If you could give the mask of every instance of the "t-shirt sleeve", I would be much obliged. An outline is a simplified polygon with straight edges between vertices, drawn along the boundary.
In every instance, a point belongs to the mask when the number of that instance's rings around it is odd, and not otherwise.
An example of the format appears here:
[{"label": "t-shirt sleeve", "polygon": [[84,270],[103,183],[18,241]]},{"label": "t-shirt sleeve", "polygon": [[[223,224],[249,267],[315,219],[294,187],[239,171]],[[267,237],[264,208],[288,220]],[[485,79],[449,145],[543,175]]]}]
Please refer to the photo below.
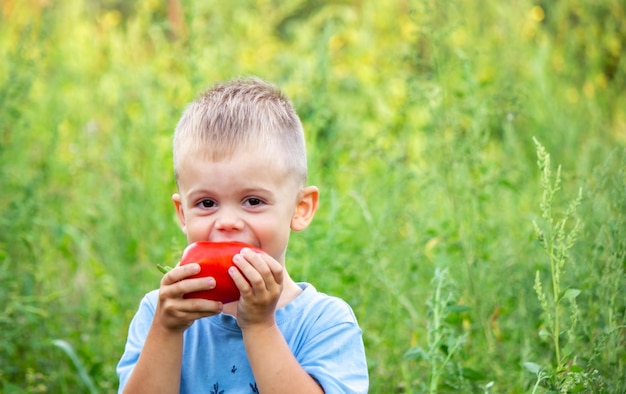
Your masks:
[{"label": "t-shirt sleeve", "polygon": [[153,319],[157,297],[156,291],[149,293],[142,299],[137,312],[133,318],[129,326],[129,330],[124,352],[117,366],[117,372],[119,379],[119,384],[118,393],[121,393],[133,369],[136,364],[142,349]]},{"label": "t-shirt sleeve", "polygon": [[368,371],[362,336],[362,332],[350,307],[342,301],[336,300],[324,313],[325,317],[317,322],[313,335],[308,341],[300,353],[301,357],[297,356],[302,366],[323,388],[327,394],[342,393],[367,393],[369,384]]}]

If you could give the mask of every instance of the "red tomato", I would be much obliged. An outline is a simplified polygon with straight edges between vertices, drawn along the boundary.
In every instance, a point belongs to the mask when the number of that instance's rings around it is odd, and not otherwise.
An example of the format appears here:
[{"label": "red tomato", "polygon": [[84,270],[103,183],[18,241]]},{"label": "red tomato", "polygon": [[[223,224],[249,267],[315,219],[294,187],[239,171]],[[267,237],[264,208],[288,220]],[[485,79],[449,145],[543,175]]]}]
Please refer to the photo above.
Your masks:
[{"label": "red tomato", "polygon": [[258,252],[262,250],[243,243],[235,242],[216,242],[201,241],[191,244],[184,250],[180,265],[194,263],[198,263],[201,269],[199,273],[188,278],[213,277],[216,282],[216,287],[210,290],[201,291],[185,294],[183,298],[200,298],[228,303],[239,300],[240,295],[239,291],[234,282],[228,273],[229,266],[234,266],[232,260],[234,255],[239,253],[242,248],[246,247]]}]

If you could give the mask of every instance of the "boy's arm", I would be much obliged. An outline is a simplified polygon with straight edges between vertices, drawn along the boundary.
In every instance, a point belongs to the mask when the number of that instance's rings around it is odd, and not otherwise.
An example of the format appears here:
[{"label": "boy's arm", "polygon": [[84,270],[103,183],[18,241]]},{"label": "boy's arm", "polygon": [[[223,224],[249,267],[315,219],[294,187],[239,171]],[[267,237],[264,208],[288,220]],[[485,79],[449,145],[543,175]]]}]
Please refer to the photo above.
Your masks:
[{"label": "boy's arm", "polygon": [[282,393],[325,393],[320,386],[302,367],[292,353],[276,324],[272,324],[265,327],[261,325],[248,327],[242,330],[249,361],[255,377],[259,392]]},{"label": "boy's arm", "polygon": [[191,264],[176,268],[165,274],[161,282],[159,293],[159,299],[152,323],[137,362],[124,388],[124,393],[178,393],[180,389],[180,381],[184,331],[196,320],[202,317],[210,316],[220,312],[223,306],[220,302],[197,299],[184,299],[183,295],[190,292],[202,290],[209,290],[215,286],[215,280],[203,278],[182,280],[200,271],[200,267],[196,264]]},{"label": "boy's arm", "polygon": [[153,324],[151,327],[138,360],[124,388],[124,393],[178,393],[180,389],[180,372],[182,356],[183,338],[183,333],[172,333]]},{"label": "boy's arm", "polygon": [[271,257],[244,249],[240,255],[235,256],[234,261],[239,270],[231,268],[231,274],[241,293],[237,311],[237,321],[242,331],[244,342],[250,365],[254,375],[259,392],[276,394],[309,393],[323,393],[324,391],[320,386],[302,367],[294,356],[275,322],[275,310],[283,288],[284,268]]}]

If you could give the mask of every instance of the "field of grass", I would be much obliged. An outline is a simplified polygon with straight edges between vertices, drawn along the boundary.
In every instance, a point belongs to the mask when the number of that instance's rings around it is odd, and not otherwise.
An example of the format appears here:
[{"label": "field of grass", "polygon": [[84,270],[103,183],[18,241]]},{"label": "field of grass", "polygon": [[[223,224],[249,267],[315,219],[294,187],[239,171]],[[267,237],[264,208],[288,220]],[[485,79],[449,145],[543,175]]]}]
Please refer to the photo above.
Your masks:
[{"label": "field of grass", "polygon": [[321,209],[309,230],[292,236],[287,262],[292,278],[313,283],[319,290],[342,297],[352,305],[363,330],[373,393],[576,393],[623,393],[626,389],[626,20],[626,3],[617,0],[540,2],[397,0],[290,1],[262,0],[208,1],[102,0],[0,0],[0,393],[111,393],[117,389],[115,366],[123,350],[128,324],[143,294],[159,285],[158,263],[175,264],[186,241],[175,220],[170,197],[174,190],[170,148],[172,131],[182,110],[198,93],[218,80],[254,74],[280,85],[292,99],[305,125],[309,147],[310,181],[321,189]]}]

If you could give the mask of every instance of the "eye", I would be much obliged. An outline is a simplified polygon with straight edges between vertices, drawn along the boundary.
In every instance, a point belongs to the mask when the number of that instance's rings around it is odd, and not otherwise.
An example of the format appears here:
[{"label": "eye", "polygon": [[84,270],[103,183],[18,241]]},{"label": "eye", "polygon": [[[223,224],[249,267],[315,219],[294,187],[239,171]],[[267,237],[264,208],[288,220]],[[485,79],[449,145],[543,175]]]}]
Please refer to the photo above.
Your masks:
[{"label": "eye", "polygon": [[263,202],[261,199],[254,197],[250,197],[244,201],[244,205],[251,206],[257,206],[263,204]]},{"label": "eye", "polygon": [[215,201],[208,199],[203,199],[205,200],[201,200],[198,204],[199,207],[204,208],[214,208],[216,205]]}]

